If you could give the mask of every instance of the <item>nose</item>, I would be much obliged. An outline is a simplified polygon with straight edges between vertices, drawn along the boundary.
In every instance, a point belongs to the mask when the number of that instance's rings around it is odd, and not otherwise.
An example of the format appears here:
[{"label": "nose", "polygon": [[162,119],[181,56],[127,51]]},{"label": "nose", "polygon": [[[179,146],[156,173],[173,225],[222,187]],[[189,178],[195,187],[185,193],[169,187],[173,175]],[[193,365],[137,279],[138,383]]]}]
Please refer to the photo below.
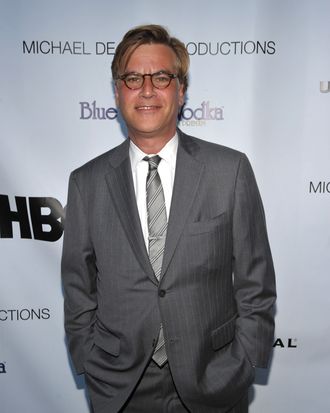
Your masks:
[{"label": "nose", "polygon": [[151,78],[150,76],[145,76],[143,85],[140,91],[141,96],[148,97],[150,97],[154,95],[155,93],[155,89],[152,83]]}]

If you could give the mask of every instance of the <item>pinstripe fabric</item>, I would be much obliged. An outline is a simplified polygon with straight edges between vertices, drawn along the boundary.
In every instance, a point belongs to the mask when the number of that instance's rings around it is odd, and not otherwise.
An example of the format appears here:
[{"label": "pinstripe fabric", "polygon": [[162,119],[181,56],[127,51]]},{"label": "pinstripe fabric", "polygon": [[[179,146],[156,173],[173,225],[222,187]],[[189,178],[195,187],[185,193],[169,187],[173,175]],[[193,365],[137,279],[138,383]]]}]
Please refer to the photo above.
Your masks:
[{"label": "pinstripe fabric", "polygon": [[[143,159],[149,163],[149,170],[146,183],[147,213],[148,217],[149,245],[149,258],[156,277],[158,281],[160,280],[167,228],[167,220],[164,193],[159,175],[157,169],[161,159],[158,155],[151,157],[146,157]],[[153,359],[160,367],[167,361],[167,357],[165,347],[165,343],[162,324],[160,326],[160,330],[158,340],[153,356]]]},{"label": "pinstripe fabric", "polygon": [[139,381],[139,382],[128,400],[120,411],[120,413],[189,413],[190,411],[183,403],[175,387],[168,362],[161,370],[153,361],[151,361]]},{"label": "pinstripe fabric", "polygon": [[[274,323],[273,310],[276,295],[274,273],[261,200],[249,161],[243,153],[187,136],[178,130],[179,142],[171,206],[166,233],[166,246],[163,259],[160,281],[156,279],[145,244],[137,206],[129,154],[129,141],[81,167],[71,175],[65,230],[62,264],[62,269],[65,297],[65,318],[69,347],[77,372],[84,373],[95,413],[118,413],[135,389],[154,351],[154,339],[163,323],[168,361],[177,391],[188,410],[194,413],[242,413],[247,411],[245,396],[254,377],[253,366],[265,368],[272,348]],[[162,297],[156,297],[159,289],[163,291]]]}]

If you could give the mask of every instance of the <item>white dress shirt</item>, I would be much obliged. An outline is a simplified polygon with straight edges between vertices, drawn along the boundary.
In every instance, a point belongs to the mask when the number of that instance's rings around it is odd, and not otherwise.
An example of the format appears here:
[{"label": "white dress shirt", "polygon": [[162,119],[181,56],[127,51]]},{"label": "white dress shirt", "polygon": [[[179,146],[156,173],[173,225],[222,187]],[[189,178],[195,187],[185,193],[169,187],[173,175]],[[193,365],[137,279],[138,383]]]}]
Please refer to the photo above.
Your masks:
[{"label": "white dress shirt", "polygon": [[146,156],[150,157],[152,156],[159,155],[161,158],[158,168],[158,172],[160,177],[164,193],[167,218],[168,221],[169,216],[172,196],[175,173],[176,161],[178,145],[178,137],[176,133],[175,135],[162,149],[158,154],[147,154],[142,151],[130,140],[130,146],[129,153],[133,178],[136,199],[141,225],[146,246],[148,251],[148,225],[147,216],[146,193],[146,183],[148,171],[148,163],[142,159]]}]

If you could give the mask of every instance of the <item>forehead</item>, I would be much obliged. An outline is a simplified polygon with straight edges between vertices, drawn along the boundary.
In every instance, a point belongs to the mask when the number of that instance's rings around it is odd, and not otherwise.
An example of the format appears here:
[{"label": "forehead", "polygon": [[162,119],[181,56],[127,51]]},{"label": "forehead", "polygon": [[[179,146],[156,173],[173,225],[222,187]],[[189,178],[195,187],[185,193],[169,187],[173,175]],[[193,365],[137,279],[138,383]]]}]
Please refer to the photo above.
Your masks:
[{"label": "forehead", "polygon": [[151,70],[152,72],[162,70],[167,70],[174,71],[176,64],[176,56],[173,50],[169,46],[161,44],[143,44],[135,49],[129,58],[126,65],[125,71],[137,71],[143,73]]}]

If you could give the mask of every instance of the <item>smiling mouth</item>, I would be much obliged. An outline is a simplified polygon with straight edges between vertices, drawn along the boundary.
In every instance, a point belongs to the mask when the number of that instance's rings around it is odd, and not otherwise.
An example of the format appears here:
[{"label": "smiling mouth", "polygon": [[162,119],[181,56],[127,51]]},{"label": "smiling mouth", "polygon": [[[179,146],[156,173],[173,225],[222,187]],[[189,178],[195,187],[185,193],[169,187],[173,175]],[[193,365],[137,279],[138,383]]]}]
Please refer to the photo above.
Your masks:
[{"label": "smiling mouth", "polygon": [[160,109],[160,106],[152,105],[140,105],[142,106],[138,106],[137,105],[136,110],[143,111],[150,111],[158,109]]}]

